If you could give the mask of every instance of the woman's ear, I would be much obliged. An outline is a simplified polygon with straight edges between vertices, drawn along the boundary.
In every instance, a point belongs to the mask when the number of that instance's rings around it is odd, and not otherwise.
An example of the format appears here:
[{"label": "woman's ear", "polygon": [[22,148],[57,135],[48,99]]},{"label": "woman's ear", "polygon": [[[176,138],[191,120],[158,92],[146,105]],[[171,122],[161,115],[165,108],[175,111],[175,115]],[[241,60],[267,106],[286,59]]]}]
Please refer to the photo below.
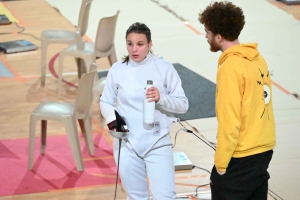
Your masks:
[{"label": "woman's ear", "polygon": [[151,39],[149,43],[148,42],[149,48],[150,51],[151,49],[153,44]]}]

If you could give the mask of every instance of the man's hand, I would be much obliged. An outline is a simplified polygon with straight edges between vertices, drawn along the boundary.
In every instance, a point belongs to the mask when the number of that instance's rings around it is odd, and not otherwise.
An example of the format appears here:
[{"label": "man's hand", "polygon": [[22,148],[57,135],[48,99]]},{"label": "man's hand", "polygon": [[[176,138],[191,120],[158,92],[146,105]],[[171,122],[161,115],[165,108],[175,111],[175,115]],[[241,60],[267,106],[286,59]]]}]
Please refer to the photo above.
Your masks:
[{"label": "man's hand", "polygon": [[224,172],[217,170],[217,172],[219,175],[223,175],[227,172],[226,171]]}]

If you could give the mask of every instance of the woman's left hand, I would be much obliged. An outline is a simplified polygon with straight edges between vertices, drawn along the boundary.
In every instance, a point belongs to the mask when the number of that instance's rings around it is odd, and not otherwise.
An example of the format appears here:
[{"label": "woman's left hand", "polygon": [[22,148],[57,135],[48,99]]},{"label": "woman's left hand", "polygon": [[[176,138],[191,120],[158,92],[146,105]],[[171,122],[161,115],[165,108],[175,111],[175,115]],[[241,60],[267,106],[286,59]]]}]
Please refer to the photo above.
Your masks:
[{"label": "woman's left hand", "polygon": [[146,92],[146,97],[150,103],[151,102],[153,101],[158,102],[160,99],[160,95],[159,90],[155,87],[150,87]]}]

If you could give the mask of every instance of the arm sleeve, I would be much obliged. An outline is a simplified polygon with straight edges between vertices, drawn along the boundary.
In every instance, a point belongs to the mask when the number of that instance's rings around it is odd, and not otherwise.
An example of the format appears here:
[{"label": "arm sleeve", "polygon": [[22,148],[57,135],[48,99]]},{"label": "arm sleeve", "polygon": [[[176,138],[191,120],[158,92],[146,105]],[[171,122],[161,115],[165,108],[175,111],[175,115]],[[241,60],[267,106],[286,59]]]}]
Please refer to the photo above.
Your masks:
[{"label": "arm sleeve", "polygon": [[214,158],[214,163],[217,170],[224,172],[227,168],[231,158],[237,145],[239,132],[240,131],[241,117],[240,118],[242,97],[241,84],[237,77],[230,75],[226,74],[222,74],[222,76],[220,75],[217,81],[216,105],[216,109],[218,122],[217,141],[217,145],[216,152]]},{"label": "arm sleeve", "polygon": [[109,73],[108,73],[106,81],[103,92],[100,99],[100,108],[102,116],[105,118],[107,124],[115,120],[116,120],[115,112],[116,108],[117,90],[114,83],[112,74],[111,69],[110,69]]},{"label": "arm sleeve", "polygon": [[170,68],[166,71],[165,76],[166,91],[159,91],[160,93],[160,99],[157,103],[162,109],[168,112],[175,113],[185,113],[188,109],[189,106],[187,97],[186,97],[183,89],[181,80],[177,72],[174,67],[170,63]]}]

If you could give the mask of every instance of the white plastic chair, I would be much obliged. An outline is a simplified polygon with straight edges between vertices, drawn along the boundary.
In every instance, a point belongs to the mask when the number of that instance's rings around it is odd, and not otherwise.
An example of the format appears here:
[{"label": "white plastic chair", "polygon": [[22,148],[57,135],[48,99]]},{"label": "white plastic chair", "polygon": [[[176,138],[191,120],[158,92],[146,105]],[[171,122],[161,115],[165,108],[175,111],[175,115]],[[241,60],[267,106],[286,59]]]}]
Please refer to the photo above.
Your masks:
[{"label": "white plastic chair", "polygon": [[85,141],[89,154],[92,155],[94,154],[94,146],[92,137],[90,115],[90,111],[93,100],[93,94],[92,89],[94,81],[94,78],[97,74],[97,66],[94,62],[90,68],[90,72],[83,74],[80,80],[78,89],[75,101],[75,104],[67,102],[56,102],[46,101],[39,104],[34,110],[31,115],[30,120],[29,148],[29,154],[28,169],[31,170],[33,166],[35,133],[36,125],[37,121],[41,120],[41,148],[40,150],[41,154],[45,154],[46,142],[47,120],[53,120],[61,122],[64,124],[69,141],[76,166],[78,171],[82,171],[84,169],[77,128],[76,119],[78,120],[81,130],[84,136]]},{"label": "white plastic chair", "polygon": [[93,91],[94,96],[94,100],[95,102],[99,102],[100,100],[100,96],[102,95],[106,81],[106,77],[101,77],[101,78],[97,80],[94,84]]},{"label": "white plastic chair", "polygon": [[[117,13],[113,16],[100,19],[96,36],[95,43],[91,42],[87,42],[79,41],[75,44],[71,45],[60,52],[59,57],[58,81],[58,98],[62,97],[61,96],[62,77],[63,67],[63,61],[65,56],[71,56],[77,58],[81,58],[84,62],[86,66],[90,66],[91,63],[95,62],[96,59],[102,57],[108,57],[110,64],[111,65],[117,61],[115,49],[114,40],[116,25],[117,20],[119,12],[118,10]],[[99,77],[95,76],[95,81],[97,81]]]},{"label": "white plastic chair", "polygon": [[48,45],[53,44],[65,44],[69,45],[77,43],[76,42],[76,40],[83,40],[83,37],[87,31],[90,8],[90,7],[93,0],[82,0],[78,21],[78,25],[76,31],[60,30],[44,30],[41,35],[41,86],[43,87],[45,84],[46,71],[47,59],[47,51]]}]

